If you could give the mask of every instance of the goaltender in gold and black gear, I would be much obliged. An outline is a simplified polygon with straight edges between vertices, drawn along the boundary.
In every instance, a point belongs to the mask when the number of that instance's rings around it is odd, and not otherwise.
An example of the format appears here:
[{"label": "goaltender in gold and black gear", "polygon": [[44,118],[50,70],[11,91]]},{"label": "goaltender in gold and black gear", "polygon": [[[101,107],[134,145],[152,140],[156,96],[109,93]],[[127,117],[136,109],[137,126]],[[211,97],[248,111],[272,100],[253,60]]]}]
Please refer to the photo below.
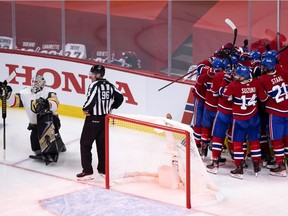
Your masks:
[{"label": "goaltender in gold and black gear", "polygon": [[51,88],[46,85],[46,81],[43,75],[38,74],[32,78],[32,85],[21,90],[19,92],[12,95],[7,99],[7,104],[12,107],[24,107],[29,120],[29,124],[27,129],[31,131],[30,138],[31,148],[35,155],[28,156],[33,159],[39,159],[44,161],[46,165],[52,162],[57,162],[59,154],[59,152],[63,152],[66,151],[66,147],[63,142],[60,135],[59,130],[61,125],[60,120],[56,111],[57,111],[59,103],[56,92]]},{"label": "goaltender in gold and black gear", "polygon": [[81,164],[83,169],[81,173],[77,174],[78,180],[82,180],[93,179],[92,155],[91,151],[94,140],[96,144],[98,159],[98,163],[97,170],[100,175],[105,175],[105,116],[110,113],[112,109],[116,109],[122,104],[123,100],[123,96],[121,92],[117,90],[117,88],[107,80],[103,78],[105,74],[105,68],[101,65],[93,65],[90,71],[90,75],[92,82],[89,86],[87,94],[87,98],[84,104],[82,109],[85,116],[86,116],[81,136],[80,142],[81,160]]}]

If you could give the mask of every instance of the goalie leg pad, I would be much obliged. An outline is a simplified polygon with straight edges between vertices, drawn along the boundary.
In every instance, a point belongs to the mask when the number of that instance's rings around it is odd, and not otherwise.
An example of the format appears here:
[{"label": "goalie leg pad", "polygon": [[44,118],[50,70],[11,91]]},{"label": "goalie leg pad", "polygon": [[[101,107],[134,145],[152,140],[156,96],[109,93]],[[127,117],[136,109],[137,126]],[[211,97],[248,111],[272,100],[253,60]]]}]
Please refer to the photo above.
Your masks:
[{"label": "goalie leg pad", "polygon": [[57,146],[58,146],[58,151],[61,152],[66,152],[66,150],[67,150],[65,145],[60,134],[61,133],[56,133],[58,134],[55,134]]},{"label": "goalie leg pad", "polygon": [[57,162],[59,153],[57,142],[56,140],[55,129],[53,122],[53,115],[51,111],[47,111],[47,112],[39,114],[37,114],[37,122],[38,136],[44,162],[46,162],[46,165],[52,162]]}]

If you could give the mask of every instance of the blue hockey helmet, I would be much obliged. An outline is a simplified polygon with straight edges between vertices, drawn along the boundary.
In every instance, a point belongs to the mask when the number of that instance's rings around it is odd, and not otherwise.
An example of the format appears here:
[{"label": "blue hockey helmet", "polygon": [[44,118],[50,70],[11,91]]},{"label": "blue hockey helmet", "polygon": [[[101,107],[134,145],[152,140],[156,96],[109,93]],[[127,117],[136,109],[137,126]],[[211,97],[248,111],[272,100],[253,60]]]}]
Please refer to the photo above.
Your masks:
[{"label": "blue hockey helmet", "polygon": [[235,56],[231,56],[229,60],[229,58],[224,59],[223,62],[224,67],[225,71],[227,69],[231,69],[236,68],[236,66],[238,63],[238,58]]},{"label": "blue hockey helmet", "polygon": [[224,67],[223,61],[219,58],[215,58],[212,63],[212,66],[214,70],[222,70]]},{"label": "blue hockey helmet", "polygon": [[268,50],[270,51],[266,51],[262,54],[262,58],[270,57],[275,58],[276,61],[278,58],[278,54],[276,50]]},{"label": "blue hockey helmet", "polygon": [[259,51],[258,50],[254,50],[250,53],[249,58],[251,60],[261,60],[261,55]]},{"label": "blue hockey helmet", "polygon": [[247,80],[251,79],[251,72],[249,68],[250,67],[244,66],[239,66],[237,67],[235,72],[236,76],[234,76],[236,79],[240,81]]},{"label": "blue hockey helmet", "polygon": [[270,71],[274,71],[275,70],[276,60],[274,57],[268,57],[270,56],[263,58],[261,62],[262,69],[263,68],[267,68],[269,72]]}]

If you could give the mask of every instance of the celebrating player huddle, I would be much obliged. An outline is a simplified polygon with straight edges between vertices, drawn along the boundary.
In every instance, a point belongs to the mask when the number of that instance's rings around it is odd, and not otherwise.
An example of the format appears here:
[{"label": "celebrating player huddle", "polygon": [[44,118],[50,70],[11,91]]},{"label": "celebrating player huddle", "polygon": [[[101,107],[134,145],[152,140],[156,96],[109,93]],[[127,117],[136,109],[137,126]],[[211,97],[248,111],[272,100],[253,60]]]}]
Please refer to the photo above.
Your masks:
[{"label": "celebrating player huddle", "polygon": [[[288,74],[282,67],[278,59],[278,53],[274,50],[268,50],[262,53],[256,50],[250,52],[244,47],[236,47],[231,43],[224,45],[210,57],[197,65],[198,74],[194,90],[194,114],[191,126],[194,130],[194,135],[195,141],[200,153],[203,158],[207,156],[208,147],[210,146],[212,151],[212,163],[207,166],[207,171],[216,174],[220,166],[226,162],[226,158],[221,158],[221,152],[227,146],[223,143],[227,137],[229,152],[236,166],[236,169],[230,171],[231,176],[242,179],[243,177],[243,169],[247,168],[245,161],[247,154],[247,146],[250,147],[250,153],[255,174],[256,175],[261,171],[260,164],[270,169],[270,174],[276,176],[286,176],[286,172],[285,161],[288,157]],[[273,151],[270,151],[271,144]]]}]

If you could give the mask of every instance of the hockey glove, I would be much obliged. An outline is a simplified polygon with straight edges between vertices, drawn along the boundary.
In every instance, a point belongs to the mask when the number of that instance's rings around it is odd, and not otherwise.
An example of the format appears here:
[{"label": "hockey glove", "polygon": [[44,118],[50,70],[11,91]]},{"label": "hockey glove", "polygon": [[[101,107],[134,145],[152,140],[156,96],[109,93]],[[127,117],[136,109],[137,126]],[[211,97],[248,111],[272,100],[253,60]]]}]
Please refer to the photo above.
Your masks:
[{"label": "hockey glove", "polygon": [[11,96],[12,90],[11,86],[7,85],[5,85],[5,84],[1,82],[0,85],[0,96],[1,100],[4,95],[6,91],[7,96],[6,94],[6,97],[7,99]]},{"label": "hockey glove", "polygon": [[7,95],[7,99],[10,98],[11,94],[13,90],[11,86],[7,85],[9,86],[6,86]]},{"label": "hockey glove", "polygon": [[244,47],[247,47],[248,45],[248,39],[246,39],[242,42],[244,43]]},{"label": "hockey glove", "polygon": [[32,101],[31,109],[34,113],[39,114],[37,113],[42,113],[49,110],[50,108],[50,104],[48,100],[41,97],[38,99],[36,99]]},{"label": "hockey glove", "polygon": [[257,78],[257,77],[261,76],[261,71],[260,67],[258,67],[254,70],[253,71],[252,76],[253,78]]}]

